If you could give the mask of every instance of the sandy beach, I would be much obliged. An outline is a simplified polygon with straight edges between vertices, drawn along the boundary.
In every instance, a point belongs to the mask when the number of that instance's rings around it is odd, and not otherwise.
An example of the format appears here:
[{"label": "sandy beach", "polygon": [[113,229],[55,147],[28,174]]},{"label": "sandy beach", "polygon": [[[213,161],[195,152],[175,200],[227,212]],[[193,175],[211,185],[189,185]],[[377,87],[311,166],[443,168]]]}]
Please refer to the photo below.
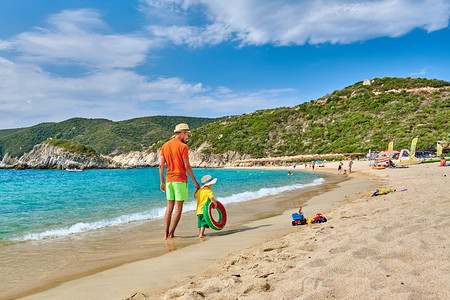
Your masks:
[{"label": "sandy beach", "polygon": [[[404,299],[448,299],[450,287],[449,214],[449,168],[439,168],[436,163],[411,166],[405,169],[372,170],[366,161],[354,163],[354,172],[328,190],[294,195],[298,199],[310,199],[305,203],[293,200],[285,201],[285,206],[291,201],[292,207],[281,214],[273,216],[264,216],[200,243],[193,244],[157,257],[138,261],[60,284],[54,288],[30,295],[27,299],[239,299],[307,299],[315,297],[325,298]],[[297,204],[303,205],[306,217],[312,217],[320,211],[329,219],[326,223],[291,227],[291,214],[298,209]],[[327,163],[325,168],[318,168],[322,172],[337,173],[337,163]],[[370,197],[376,188],[397,190],[386,195]],[[177,245],[175,240],[167,243]]]},{"label": "sandy beach", "polygon": [[[157,295],[164,299],[242,299],[295,299],[328,298],[347,299],[351,298],[366,299],[450,299],[450,273],[449,210],[450,206],[449,187],[450,168],[438,168],[436,163],[412,166],[406,169],[370,170],[364,161],[354,165],[355,171],[380,178],[379,188],[397,190],[390,194],[372,197],[370,191],[347,199],[345,204],[328,212],[328,223],[304,226],[287,235],[247,248],[226,257],[219,265],[200,276],[189,279],[179,287],[173,287]],[[328,164],[331,170],[337,168],[337,164]]]},{"label": "sandy beach", "polygon": [[[223,231],[209,231],[207,239],[199,240],[196,225],[196,215],[191,211],[185,212],[176,233],[180,238],[166,242],[162,239],[163,227],[163,222],[162,218],[133,222],[120,226],[107,227],[100,229],[72,235],[66,237],[46,239],[34,241],[11,243],[0,249],[0,273],[5,274],[2,278],[2,289],[0,289],[0,299],[15,299],[34,294],[57,287],[62,283],[81,278],[127,264],[152,258],[179,251],[186,247],[241,232],[255,230],[250,222],[279,215],[287,209],[299,206],[312,196],[335,189],[344,178],[320,175],[326,180],[318,186],[316,182],[310,186],[248,201],[226,204],[230,222]],[[266,170],[253,170],[258,174],[263,174]],[[295,180],[291,176],[290,181]],[[262,228],[269,226],[265,224]]]}]

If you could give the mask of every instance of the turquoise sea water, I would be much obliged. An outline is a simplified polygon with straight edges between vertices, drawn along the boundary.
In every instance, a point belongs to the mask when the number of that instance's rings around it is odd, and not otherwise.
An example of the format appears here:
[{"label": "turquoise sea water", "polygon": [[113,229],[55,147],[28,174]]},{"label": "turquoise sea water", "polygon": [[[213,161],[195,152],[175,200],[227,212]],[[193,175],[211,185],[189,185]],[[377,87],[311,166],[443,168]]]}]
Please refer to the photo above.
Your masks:
[{"label": "turquoise sea water", "polygon": [[[163,218],[166,203],[165,196],[159,189],[159,176],[157,167],[121,170],[87,170],[83,172],[72,172],[52,170],[0,170],[0,241],[19,241],[49,239],[114,226],[118,226],[135,221]],[[250,170],[244,169],[193,169],[198,182],[203,175],[209,174],[219,179],[213,188],[216,198],[224,204],[250,200],[308,186],[321,184],[324,180],[315,174],[296,171],[294,176],[287,176],[287,171]],[[184,211],[194,210],[196,203],[193,197],[195,189],[189,179],[189,188],[190,200],[185,202]]]}]

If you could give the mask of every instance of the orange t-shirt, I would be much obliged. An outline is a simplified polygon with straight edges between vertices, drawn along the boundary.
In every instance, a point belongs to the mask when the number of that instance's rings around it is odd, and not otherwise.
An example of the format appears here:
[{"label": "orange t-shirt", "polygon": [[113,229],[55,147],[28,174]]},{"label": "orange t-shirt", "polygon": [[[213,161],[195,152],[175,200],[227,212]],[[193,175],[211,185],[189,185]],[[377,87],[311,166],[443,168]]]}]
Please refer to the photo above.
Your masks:
[{"label": "orange t-shirt", "polygon": [[161,154],[164,158],[167,166],[166,182],[187,182],[186,170],[183,158],[188,158],[188,146],[182,142],[178,138],[174,138],[168,142],[164,144],[161,150]]}]

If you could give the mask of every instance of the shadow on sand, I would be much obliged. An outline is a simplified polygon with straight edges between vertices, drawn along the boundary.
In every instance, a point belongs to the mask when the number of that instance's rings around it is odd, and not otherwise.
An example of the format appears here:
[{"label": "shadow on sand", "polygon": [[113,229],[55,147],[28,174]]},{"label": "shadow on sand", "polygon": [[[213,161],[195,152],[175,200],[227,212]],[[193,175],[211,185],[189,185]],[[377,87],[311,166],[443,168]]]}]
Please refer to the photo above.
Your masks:
[{"label": "shadow on sand", "polygon": [[[224,236],[240,232],[246,232],[244,231],[254,230],[259,228],[273,226],[272,224],[263,224],[265,225],[261,225],[253,227],[247,227],[238,229],[234,229],[221,231],[217,231],[211,232],[207,234],[207,237]],[[188,236],[178,236],[176,237],[186,239],[193,238],[198,238],[198,236],[196,235],[192,235]]]}]

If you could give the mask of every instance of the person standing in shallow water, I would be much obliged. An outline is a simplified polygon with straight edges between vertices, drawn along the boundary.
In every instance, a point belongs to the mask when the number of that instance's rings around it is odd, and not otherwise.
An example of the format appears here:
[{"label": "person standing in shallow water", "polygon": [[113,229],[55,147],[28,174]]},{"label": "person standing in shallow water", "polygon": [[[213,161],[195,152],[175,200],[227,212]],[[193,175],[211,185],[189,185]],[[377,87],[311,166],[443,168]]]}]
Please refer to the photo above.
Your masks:
[{"label": "person standing in shallow water", "polygon": [[[161,150],[159,170],[160,176],[160,189],[166,192],[167,205],[164,222],[165,226],[165,232],[164,239],[173,238],[177,226],[181,217],[184,201],[189,199],[187,173],[194,183],[195,187],[199,190],[200,186],[195,177],[189,161],[188,151],[188,147],[185,143],[189,136],[190,132],[188,124],[183,123],[175,126],[175,134],[174,138],[164,144]],[[164,169],[167,165],[166,179],[164,179]],[[174,207],[175,211],[172,218]]]}]

